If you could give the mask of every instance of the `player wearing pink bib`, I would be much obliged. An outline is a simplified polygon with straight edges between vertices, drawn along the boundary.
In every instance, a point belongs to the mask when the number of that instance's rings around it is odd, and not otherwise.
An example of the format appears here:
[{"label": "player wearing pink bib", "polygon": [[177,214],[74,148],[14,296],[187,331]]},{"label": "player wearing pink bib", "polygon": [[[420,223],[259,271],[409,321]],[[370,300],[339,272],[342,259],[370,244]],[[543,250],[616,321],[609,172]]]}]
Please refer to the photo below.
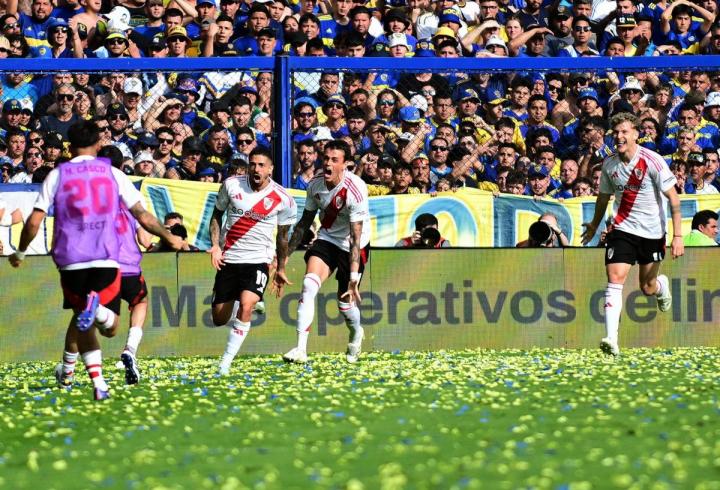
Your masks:
[{"label": "player wearing pink bib", "polygon": [[[257,302],[262,300],[268,279],[269,265],[277,255],[277,271],[283,278],[288,246],[288,233],[296,218],[296,203],[283,188],[272,180],[273,164],[270,153],[261,147],[250,152],[248,174],[228,178],[219,190],[213,215],[210,222],[210,232],[212,247],[209,251],[212,265],[217,271],[213,290],[212,309],[213,322],[219,326],[230,322],[230,331],[226,348],[219,365],[219,375],[228,375],[231,364],[250,330],[251,316]],[[238,300],[240,305],[236,317],[231,319],[233,305]],[[277,226],[277,236],[274,244],[273,235]],[[280,284],[278,290],[280,295],[284,284]],[[222,226],[223,214],[227,218]]]},{"label": "player wearing pink bib", "polygon": [[605,316],[606,336],[601,340],[600,347],[605,353],[615,356],[619,356],[618,333],[623,298],[622,293],[624,284],[631,268],[636,262],[640,266],[639,276],[640,288],[645,295],[657,296],[660,311],[668,311],[673,304],[668,277],[658,273],[665,254],[666,216],[666,201],[669,201],[673,225],[672,256],[676,258],[683,255],[684,249],[681,231],[681,219],[679,199],[675,189],[676,180],[662,157],[656,153],[638,145],[639,131],[639,121],[633,114],[619,113],[610,120],[617,153],[606,158],[603,164],[600,185],[600,193],[596,202],[593,221],[584,224],[583,243],[587,244],[593,238],[606,210],[610,197],[614,195],[613,218],[607,234],[605,260],[608,282],[605,294]]},{"label": "player wearing pink bib", "polygon": [[[297,334],[297,346],[283,356],[284,361],[302,363],[307,362],[307,342],[314,315],[315,298],[323,282],[336,270],[338,306],[350,331],[349,341],[346,354],[347,360],[352,363],[358,360],[364,335],[358,305],[361,300],[359,285],[364,268],[369,256],[369,238],[370,232],[368,190],[364,182],[354,174],[346,170],[351,150],[343,140],[335,140],[326,144],[323,156],[323,174],[311,180],[308,186],[304,212],[291,237],[289,251],[295,251],[320,210],[320,227],[317,238],[305,255],[306,271],[303,281],[302,295],[298,307]],[[287,282],[284,277],[279,280]]]},{"label": "player wearing pink bib", "polygon": [[94,399],[99,400],[109,397],[108,388],[102,373],[102,357],[95,329],[108,338],[114,336],[118,325],[120,298],[120,239],[115,226],[123,204],[140,224],[150,232],[167,240],[174,249],[180,249],[182,242],[169,233],[141,206],[139,193],[123,173],[110,165],[107,159],[96,157],[99,145],[99,130],[93,121],[80,121],[70,127],[67,133],[74,159],[60,165],[48,174],[33,210],[22,231],[18,251],[10,257],[11,266],[18,267],[24,258],[25,252],[52,206],[54,211],[53,258],[60,271],[65,309],[72,309],[74,313],[66,334],[63,362],[56,374],[60,386],[71,387],[74,380],[74,367],[79,351],[94,386]]}]

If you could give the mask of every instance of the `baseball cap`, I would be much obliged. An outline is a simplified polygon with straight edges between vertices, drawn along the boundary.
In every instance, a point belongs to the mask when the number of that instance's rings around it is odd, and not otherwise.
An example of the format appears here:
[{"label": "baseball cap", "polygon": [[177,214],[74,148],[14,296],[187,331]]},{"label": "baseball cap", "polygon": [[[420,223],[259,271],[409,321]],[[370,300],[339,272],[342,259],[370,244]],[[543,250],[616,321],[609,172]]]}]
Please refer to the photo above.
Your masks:
[{"label": "baseball cap", "polygon": [[61,149],[64,147],[64,143],[63,138],[61,134],[57,132],[52,131],[45,134],[43,139],[45,147]]},{"label": "baseball cap", "polygon": [[421,123],[422,119],[419,109],[413,106],[407,106],[400,109],[399,113],[399,117],[402,122],[411,123]]},{"label": "baseball cap", "polygon": [[133,93],[142,95],[143,91],[142,83],[139,79],[135,78],[127,78],[123,85],[123,92],[127,94]]},{"label": "baseball cap", "polygon": [[705,159],[703,154],[699,152],[690,152],[688,156],[687,161],[688,165],[705,165]]},{"label": "baseball cap", "polygon": [[636,18],[632,15],[620,15],[618,18],[616,23],[618,27],[633,27],[637,25]]},{"label": "baseball cap", "polygon": [[296,108],[301,104],[305,104],[310,105],[313,109],[317,109],[318,105],[318,103],[316,99],[312,97],[308,96],[304,96],[297,99],[296,99],[293,107]]},{"label": "baseball cap", "polygon": [[490,37],[486,43],[485,47],[488,48],[492,46],[499,46],[503,48],[507,54],[508,48],[505,42],[498,36],[494,36],[494,35]]},{"label": "baseball cap", "polygon": [[181,91],[193,92],[198,96],[198,83],[194,79],[190,78],[186,78],[181,80],[179,84],[177,85],[176,90]]},{"label": "baseball cap", "polygon": [[408,142],[412,140],[414,137],[414,135],[413,134],[409,132],[406,132],[401,134],[396,138],[399,140]]},{"label": "baseball cap", "polygon": [[706,96],[705,107],[708,108],[706,107],[720,106],[720,92],[711,92]]},{"label": "baseball cap", "polygon": [[148,50],[154,50],[158,51],[163,49],[167,47],[164,35],[160,34],[154,36],[148,46]]},{"label": "baseball cap", "polygon": [[141,151],[135,156],[134,160],[133,160],[135,164],[140,164],[138,163],[149,161],[154,162],[154,159],[152,155],[153,154],[148,151]]},{"label": "baseball cap", "polygon": [[417,154],[411,159],[411,162],[419,159],[429,161],[429,159],[427,155],[425,153],[421,152]]},{"label": "baseball cap", "polygon": [[641,86],[639,82],[636,78],[632,77],[627,77],[626,81],[621,88],[620,92],[628,90],[639,90],[644,96],[644,91]]},{"label": "baseball cap", "polygon": [[109,33],[105,39],[105,43],[106,42],[113,39],[122,39],[127,41],[127,37],[123,31],[119,30],[114,30]]},{"label": "baseball cap", "polygon": [[326,106],[332,103],[337,103],[341,104],[345,107],[347,108],[347,104],[344,98],[340,95],[333,95],[328,98],[322,106]]},{"label": "baseball cap", "polygon": [[461,23],[458,13],[455,9],[444,9],[439,17],[439,25],[446,23],[454,23],[460,25]]},{"label": "baseball cap", "polygon": [[549,172],[547,168],[542,165],[536,164],[529,167],[528,172],[528,179],[533,178],[545,178],[549,176]]},{"label": "baseball cap", "polygon": [[409,49],[410,46],[406,34],[400,33],[392,33],[388,38],[388,47],[391,48],[398,46],[404,46]]},{"label": "baseball cap", "polygon": [[572,13],[571,9],[566,6],[562,5],[561,5],[557,7],[553,13],[551,13],[550,17],[560,18],[561,17],[567,18],[572,17]]},{"label": "baseball cap", "polygon": [[20,101],[16,99],[8,99],[3,105],[3,112],[20,111],[22,110],[22,105]]},{"label": "baseball cap", "polygon": [[458,95],[458,100],[460,101],[468,99],[474,99],[478,101],[476,102],[480,102],[480,98],[476,91],[474,89],[467,87],[461,89]]},{"label": "baseball cap", "polygon": [[488,104],[493,105],[502,104],[508,100],[504,97],[504,92],[498,89],[491,89],[487,88],[485,96],[486,94],[485,100]]},{"label": "baseball cap", "polygon": [[331,132],[329,128],[324,126],[321,126],[314,129],[313,142],[333,140]]},{"label": "baseball cap", "polygon": [[385,57],[389,56],[388,47],[388,43],[381,41],[376,41],[371,45],[371,49],[369,55],[371,57]]},{"label": "baseball cap", "polygon": [[435,57],[435,48],[433,43],[430,38],[426,38],[419,40],[416,44],[415,57]]},{"label": "baseball cap", "polygon": [[599,102],[599,100],[598,95],[596,90],[592,88],[585,88],[580,91],[577,99],[578,101],[582,100],[586,98],[591,98]]},{"label": "baseball cap", "polygon": [[138,144],[140,144],[154,148],[159,146],[159,141],[155,134],[145,131],[138,135],[137,140]]},{"label": "baseball cap", "polygon": [[119,103],[113,103],[107,108],[106,112],[106,116],[121,115],[127,115],[127,112],[123,104]]},{"label": "baseball cap", "polygon": [[277,37],[277,33],[276,33],[275,29],[269,27],[265,27],[258,32],[257,37],[262,37],[273,38],[273,39]]},{"label": "baseball cap", "polygon": [[210,167],[206,167],[198,172],[199,177],[200,176],[209,176],[216,177],[217,173],[214,168]]},{"label": "baseball cap", "polygon": [[217,0],[198,0],[196,3],[196,5],[209,4],[217,8],[219,8],[219,4],[218,4]]},{"label": "baseball cap", "polygon": [[439,27],[433,36],[433,39],[444,36],[449,38],[456,39],[456,36],[454,31],[448,27],[444,26],[440,27]]},{"label": "baseball cap", "polygon": [[167,32],[166,39],[169,39],[175,37],[179,37],[184,38],[187,42],[191,42],[191,41],[187,34],[187,30],[183,27],[179,26],[175,26]]},{"label": "baseball cap", "polygon": [[23,98],[25,99],[20,100],[20,103],[22,108],[22,112],[28,113],[31,115],[33,114],[34,106],[32,101],[28,98]]},{"label": "baseball cap", "polygon": [[405,13],[402,8],[392,8],[385,13],[384,18],[385,22],[392,20],[397,20],[405,23],[406,27],[410,25],[410,21],[408,17]]}]

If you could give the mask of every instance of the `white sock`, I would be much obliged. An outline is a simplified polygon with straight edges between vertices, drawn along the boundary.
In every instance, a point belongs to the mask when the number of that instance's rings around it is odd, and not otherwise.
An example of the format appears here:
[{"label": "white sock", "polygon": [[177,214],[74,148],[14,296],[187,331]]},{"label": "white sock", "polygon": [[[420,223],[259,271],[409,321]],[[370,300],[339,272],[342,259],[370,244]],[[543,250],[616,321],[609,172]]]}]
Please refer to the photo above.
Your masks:
[{"label": "white sock", "polygon": [[304,276],[302,294],[298,307],[297,334],[297,347],[302,350],[307,350],[307,343],[309,334],[315,311],[315,298],[321,286],[321,281],[319,276],[310,272]]},{"label": "white sock", "polygon": [[236,318],[233,318],[229,323],[230,329],[226,348],[221,360],[221,364],[228,365],[228,367],[239,351],[250,330],[251,324],[250,322],[243,322]]},{"label": "white sock", "polygon": [[608,283],[605,293],[605,300],[604,309],[605,315],[606,337],[617,343],[620,318],[622,309],[622,299],[623,285],[621,284]]},{"label": "white sock", "polygon": [[102,330],[111,329],[115,321],[116,316],[114,312],[103,305],[99,305],[96,311],[95,320],[94,322],[99,329]]},{"label": "white sock", "polygon": [[349,342],[355,344],[361,342],[363,335],[363,330],[361,326],[361,318],[359,309],[355,303],[347,303],[339,301],[338,306],[340,311],[345,318],[346,325],[350,331]]},{"label": "white sock", "polygon": [[134,326],[129,329],[126,343],[125,350],[129,351],[133,356],[136,356],[138,347],[143,335],[143,328],[138,326]]},{"label": "white sock", "polygon": [[102,355],[100,350],[92,350],[94,351],[89,351],[82,354],[82,358],[88,373],[95,388],[100,389],[104,391],[108,391],[108,386],[105,381],[102,372]]},{"label": "white sock", "polygon": [[64,375],[69,376],[74,374],[77,359],[79,355],[77,352],[73,352],[63,351],[62,367]]}]

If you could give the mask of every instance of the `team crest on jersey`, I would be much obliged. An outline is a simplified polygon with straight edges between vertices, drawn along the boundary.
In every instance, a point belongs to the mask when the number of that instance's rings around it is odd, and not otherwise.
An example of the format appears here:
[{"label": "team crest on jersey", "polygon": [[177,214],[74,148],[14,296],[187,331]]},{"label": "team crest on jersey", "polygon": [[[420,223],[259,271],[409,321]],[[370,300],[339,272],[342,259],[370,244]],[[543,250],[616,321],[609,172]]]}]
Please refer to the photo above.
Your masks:
[{"label": "team crest on jersey", "polygon": [[638,168],[634,168],[633,171],[634,175],[638,180],[642,180],[644,173],[642,169]]},{"label": "team crest on jersey", "polygon": [[267,197],[266,196],[263,200],[263,205],[265,209],[265,210],[269,210],[272,206],[273,205],[273,201],[271,198]]},{"label": "team crest on jersey", "polygon": [[335,199],[335,207],[338,209],[342,208],[344,204],[344,202],[342,196],[336,196]]}]

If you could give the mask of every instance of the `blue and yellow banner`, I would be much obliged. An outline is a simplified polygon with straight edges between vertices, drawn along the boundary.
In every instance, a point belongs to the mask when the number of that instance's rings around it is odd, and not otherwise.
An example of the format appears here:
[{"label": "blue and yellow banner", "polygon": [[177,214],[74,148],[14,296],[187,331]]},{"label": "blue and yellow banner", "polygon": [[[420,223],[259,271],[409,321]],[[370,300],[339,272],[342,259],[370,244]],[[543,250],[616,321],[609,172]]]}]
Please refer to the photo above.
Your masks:
[{"label": "blue and yellow banner", "polygon": [[[439,220],[441,234],[455,247],[514,247],[516,243],[527,238],[527,229],[543,213],[553,213],[573,246],[581,246],[582,223],[590,221],[594,213],[595,197],[560,200],[551,199],[537,200],[530,197],[502,194],[496,197],[492,193],[470,189],[463,189],[456,192],[439,193],[435,198],[428,195],[379,196],[370,198],[371,244],[376,247],[393,247],[398,240],[413,234],[415,217],[423,213],[433,213]],[[218,184],[162,179],[144,179],[138,183],[150,211],[162,220],[168,212],[178,212],[183,215],[189,242],[202,250],[210,248],[209,223],[215,203]],[[720,210],[720,196],[681,195],[681,210],[683,218],[683,234],[689,233],[693,214],[702,209]],[[0,196],[11,205],[17,204],[26,218],[31,211],[34,198],[33,192],[5,192],[0,186]],[[49,217],[29,253],[46,254],[51,244],[52,221]],[[0,240],[14,247],[18,244],[21,225],[16,225],[9,229],[0,229]],[[301,211],[304,207],[305,191],[290,190]],[[11,253],[13,248],[5,246],[5,254]],[[598,235],[592,245],[597,244]]]}]

